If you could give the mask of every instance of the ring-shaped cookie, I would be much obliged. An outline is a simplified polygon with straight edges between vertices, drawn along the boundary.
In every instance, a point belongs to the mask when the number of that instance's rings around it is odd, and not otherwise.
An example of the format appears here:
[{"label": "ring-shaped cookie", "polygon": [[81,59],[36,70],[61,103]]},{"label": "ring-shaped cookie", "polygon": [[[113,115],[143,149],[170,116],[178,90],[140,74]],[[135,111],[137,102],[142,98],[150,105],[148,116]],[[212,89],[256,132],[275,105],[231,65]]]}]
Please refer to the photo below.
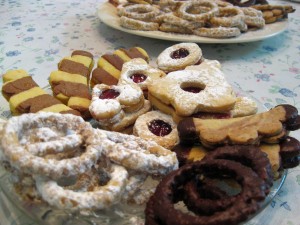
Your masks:
[{"label": "ring-shaped cookie", "polygon": [[155,18],[156,15],[158,15],[159,11],[160,10],[156,7],[152,5],[148,4],[135,4],[131,5],[128,5],[123,7],[120,13],[121,16],[123,16],[134,19],[139,20],[145,21],[149,21]]},{"label": "ring-shaped cookie", "polygon": [[[209,19],[218,14],[219,10],[218,5],[214,2],[206,0],[190,0],[192,1],[188,1],[184,2],[178,9],[177,12],[178,14],[181,18],[197,22],[201,22],[209,20]],[[196,7],[202,7],[204,10],[205,8],[204,12],[201,10],[196,14],[188,12],[193,8],[195,8]]]},{"label": "ring-shaped cookie", "polygon": [[194,34],[200,36],[204,37],[217,38],[227,38],[236,37],[240,35],[241,34],[241,30],[239,28],[235,27],[213,27],[209,28],[204,27],[197,29],[194,30]]},{"label": "ring-shaped cookie", "polygon": [[215,16],[210,19],[210,24],[211,22],[212,26],[217,27],[221,26],[222,27],[241,27],[244,22],[244,13],[240,8],[236,7],[231,7],[227,6],[229,7],[223,7],[219,8],[219,14]]},{"label": "ring-shaped cookie", "polygon": [[106,184],[102,185],[98,184],[92,187],[92,190],[84,191],[78,190],[74,190],[66,189],[66,187],[60,185],[57,181],[45,179],[44,177],[36,177],[36,186],[38,191],[44,200],[49,204],[56,207],[60,209],[76,210],[93,209],[105,209],[118,202],[124,191],[127,183],[128,173],[124,167],[116,165],[111,165],[111,171],[108,175],[110,179]]},{"label": "ring-shaped cookie", "polygon": [[147,22],[130,18],[129,17],[121,16],[120,19],[120,25],[125,28],[133,30],[138,30],[151,31],[158,30],[159,26],[159,24],[155,22]]},{"label": "ring-shaped cookie", "polygon": [[169,47],[162,51],[157,58],[157,64],[158,68],[166,72],[169,72],[183,69],[188,66],[193,65],[197,63],[201,60],[202,56],[202,51],[200,47],[196,44],[194,43],[180,43]]},{"label": "ring-shaped cookie", "polygon": [[[157,221],[162,221],[166,224],[197,224],[201,225],[224,224],[237,224],[242,221],[248,216],[256,212],[259,208],[259,201],[261,201],[265,198],[264,187],[264,182],[249,168],[244,166],[239,163],[227,160],[219,159],[214,160],[209,160],[188,164],[172,172],[165,176],[157,187],[155,192],[146,208],[146,224],[152,225],[161,224]],[[197,215],[197,211],[193,214],[184,212],[176,208],[174,204],[179,200],[177,196],[181,196],[181,187],[198,175],[202,175],[210,177],[212,173],[217,177],[230,176],[243,186],[242,187],[241,196],[229,207],[224,211],[219,212],[209,216]]]},{"label": "ring-shaped cookie", "polygon": [[151,140],[168,149],[170,149],[175,146],[178,142],[178,137],[177,126],[170,115],[167,115],[158,111],[151,111],[145,114],[144,114],[137,119],[134,125],[133,130],[133,134],[146,140]]},{"label": "ring-shaped cookie", "polygon": [[[91,144],[93,137],[93,131],[91,125],[85,122],[82,118],[68,114],[49,113],[43,112],[44,113],[30,114],[24,114],[20,116],[11,118],[5,125],[1,142],[1,146],[5,157],[10,161],[11,165],[26,173],[39,174],[53,178],[72,175],[84,172],[91,168],[93,164],[97,161],[101,154],[101,149],[96,150]],[[53,129],[59,136],[54,138],[63,137],[67,137],[74,134],[81,136],[79,144],[76,140],[75,143],[61,142],[62,143],[56,142],[54,146],[60,148],[61,152],[69,151],[70,146],[86,145],[86,149],[79,155],[74,155],[73,157],[60,159],[54,158],[41,157],[33,154],[25,147],[40,142],[40,140],[36,140],[35,132],[39,129],[47,128]],[[47,151],[47,148],[54,149],[54,147],[50,145],[46,145],[42,152],[52,153]],[[35,151],[32,153],[38,153],[41,151]]]},{"label": "ring-shaped cookie", "polygon": [[263,17],[263,13],[260,11],[254,8],[250,7],[244,7],[240,9],[244,12],[245,16],[245,22],[248,26],[253,27],[261,28],[265,26],[265,21]]}]

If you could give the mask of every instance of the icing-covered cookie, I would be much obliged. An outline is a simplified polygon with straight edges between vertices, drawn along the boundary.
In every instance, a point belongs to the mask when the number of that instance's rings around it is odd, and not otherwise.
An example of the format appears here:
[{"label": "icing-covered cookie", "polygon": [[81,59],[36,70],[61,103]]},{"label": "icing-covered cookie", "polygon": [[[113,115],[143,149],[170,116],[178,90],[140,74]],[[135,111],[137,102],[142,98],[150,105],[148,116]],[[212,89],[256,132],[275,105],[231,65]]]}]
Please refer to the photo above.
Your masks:
[{"label": "icing-covered cookie", "polygon": [[195,70],[182,70],[169,73],[167,76],[155,81],[148,85],[148,89],[150,94],[164,103],[173,107],[177,115],[182,116],[190,116],[195,113],[200,112],[224,112],[231,110],[234,106],[236,99],[234,91],[224,77],[212,74],[207,70],[203,70],[199,71]]},{"label": "icing-covered cookie", "polygon": [[174,45],[167,48],[162,52],[161,52],[157,58],[157,64],[158,68],[168,73],[172,71],[181,70],[188,66],[193,65],[199,63],[202,57],[202,51],[198,45],[194,43],[180,43]]},{"label": "icing-covered cookie", "polygon": [[164,147],[170,149],[177,144],[179,140],[177,130],[177,124],[173,120],[171,116],[165,114],[158,111],[150,111],[145,114],[141,115],[136,121],[133,128],[133,134],[147,140],[152,140]]},{"label": "icing-covered cookie", "polygon": [[134,84],[113,85],[111,86],[103,84],[99,84],[94,87],[92,93],[92,100],[89,109],[94,119],[97,120],[100,125],[109,129],[112,129],[112,126],[119,123],[129,115],[136,112],[140,110],[144,107],[145,101],[142,90],[138,86]]},{"label": "icing-covered cookie", "polygon": [[148,85],[154,80],[161,78],[165,76],[165,73],[162,71],[149,65],[146,61],[140,58],[136,58],[124,63],[121,73],[119,81],[119,84],[124,84],[128,83],[129,84],[134,83],[138,85],[143,91],[145,95],[146,98],[148,90]]}]

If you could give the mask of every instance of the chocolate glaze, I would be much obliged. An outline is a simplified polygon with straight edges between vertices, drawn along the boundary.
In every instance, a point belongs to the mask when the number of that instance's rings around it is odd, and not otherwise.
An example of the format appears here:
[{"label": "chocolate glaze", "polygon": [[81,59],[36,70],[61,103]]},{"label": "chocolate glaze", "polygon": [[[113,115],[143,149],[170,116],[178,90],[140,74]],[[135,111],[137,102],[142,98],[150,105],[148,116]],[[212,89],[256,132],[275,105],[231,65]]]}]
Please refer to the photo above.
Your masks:
[{"label": "chocolate glaze", "polygon": [[177,127],[179,138],[181,143],[185,144],[189,144],[191,145],[198,141],[199,141],[199,137],[192,117],[191,117],[183,119],[179,122]]},{"label": "chocolate glaze", "polygon": [[188,157],[189,153],[191,150],[193,146],[192,145],[188,145],[179,144],[175,145],[172,149],[173,152],[175,152],[179,163],[179,167],[183,166],[184,165],[188,162]]},{"label": "chocolate glaze", "polygon": [[34,87],[38,87],[37,83],[33,80],[31,76],[27,76],[22,78],[21,78],[8,83],[5,83],[2,87],[2,92],[8,99],[12,96],[14,95],[30,89]]},{"label": "chocolate glaze", "polygon": [[58,69],[65,72],[73,74],[79,74],[83,76],[88,78],[90,73],[88,68],[82,64],[77,62],[72,61],[72,60],[65,59],[61,61],[58,66]]},{"label": "chocolate glaze", "polygon": [[89,52],[81,50],[76,50],[72,52],[71,56],[78,55],[85,56],[90,58],[93,59],[93,55]]},{"label": "chocolate glaze", "polygon": [[[218,159],[216,160],[204,160],[186,165],[170,173],[164,177],[157,187],[155,192],[151,199],[153,202],[146,206],[152,209],[146,209],[146,212],[153,214],[146,217],[146,224],[195,224],[202,225],[237,224],[247,218],[251,214],[255,212],[259,209],[258,201],[259,201],[265,198],[264,187],[264,182],[249,168],[244,166],[239,163],[227,160]],[[189,214],[177,209],[173,205],[177,199],[176,195],[182,191],[181,187],[188,183],[190,180],[194,179],[196,175],[200,174],[205,176],[210,174],[213,172],[217,177],[230,176],[242,185],[242,189],[241,193],[232,206],[227,209],[212,216],[194,215]]]},{"label": "chocolate glaze", "polygon": [[292,130],[290,131],[296,130],[300,128],[300,119],[299,117],[297,108],[291,105],[287,104],[282,104],[275,107],[283,107],[285,109],[286,115],[286,120],[282,122],[285,124],[287,130]]},{"label": "chocolate glaze", "polygon": [[118,55],[112,54],[106,54],[101,57],[103,58],[117,69],[121,71],[122,67],[124,63],[124,62]]},{"label": "chocolate glaze", "polygon": [[300,155],[300,142],[295,138],[288,136],[287,138],[280,143],[280,155],[283,159],[295,157]]},{"label": "chocolate glaze", "polygon": [[52,96],[47,94],[43,94],[45,95],[40,95],[29,99],[19,104],[17,108],[18,112],[23,113],[35,113],[45,108],[52,106],[52,105],[61,104],[61,102]]},{"label": "chocolate glaze", "polygon": [[107,71],[103,69],[98,67],[93,70],[92,75],[91,81],[95,84],[100,84],[102,83],[108,85],[116,85],[118,83],[118,79],[117,79],[108,72]]},{"label": "chocolate glaze", "polygon": [[52,89],[55,96],[61,93],[62,94],[69,97],[80,97],[88,99],[91,99],[91,95],[87,86],[87,85],[79,83],[68,82],[64,81],[58,81]]}]

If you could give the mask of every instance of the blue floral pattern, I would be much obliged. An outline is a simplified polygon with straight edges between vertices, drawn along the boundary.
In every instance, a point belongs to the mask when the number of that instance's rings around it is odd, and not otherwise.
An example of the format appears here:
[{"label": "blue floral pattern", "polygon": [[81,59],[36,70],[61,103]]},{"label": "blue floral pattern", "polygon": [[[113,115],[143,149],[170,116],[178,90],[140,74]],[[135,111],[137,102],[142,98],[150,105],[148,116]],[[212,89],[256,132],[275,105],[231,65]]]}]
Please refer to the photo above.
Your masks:
[{"label": "blue floral pattern", "polygon": [[[161,51],[175,43],[166,41],[136,36],[112,29],[99,21],[96,12],[98,5],[107,0],[56,0],[51,2],[31,0],[26,1],[2,0],[0,4],[1,21],[0,26],[0,75],[10,69],[22,68],[29,72],[40,86],[44,87],[48,85],[48,77],[51,71],[55,70],[60,59],[69,55],[73,50],[78,49],[89,51],[98,59],[102,54],[109,53],[119,48],[128,48],[134,46],[140,46],[148,52],[151,58],[151,64],[155,65],[156,58]],[[271,108],[278,104],[293,104],[300,110],[300,16],[300,5],[289,1],[270,0],[269,2],[276,4],[289,4],[295,7],[296,11],[289,15],[289,28],[280,34],[262,41],[248,43],[226,44],[198,44],[202,49],[205,58],[219,60],[229,82],[238,87],[260,102],[266,108]],[[299,225],[300,217],[299,211],[300,193],[300,167],[289,170],[286,181],[278,194],[267,208],[247,224],[271,225]],[[9,106],[2,96],[0,96],[0,117],[5,118],[10,116]],[[33,224],[16,214],[15,221],[10,221],[11,224]],[[291,134],[300,140],[300,131]],[[0,210],[2,202],[0,195]],[[5,216],[0,214],[0,219]],[[14,210],[9,210],[13,214]]]}]

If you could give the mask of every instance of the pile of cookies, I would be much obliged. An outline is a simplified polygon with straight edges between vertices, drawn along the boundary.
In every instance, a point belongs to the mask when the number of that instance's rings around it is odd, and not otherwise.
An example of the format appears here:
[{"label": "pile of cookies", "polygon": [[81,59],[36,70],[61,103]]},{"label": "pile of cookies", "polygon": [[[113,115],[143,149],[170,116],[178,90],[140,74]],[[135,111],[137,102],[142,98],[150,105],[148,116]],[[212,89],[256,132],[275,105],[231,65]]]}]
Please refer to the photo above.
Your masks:
[{"label": "pile of cookies", "polygon": [[[186,1],[166,0],[144,2],[133,0],[129,0],[117,5],[117,9],[120,20],[120,25],[125,28],[134,30],[157,31],[185,34],[194,34],[202,37],[221,38],[227,38],[236,37],[250,29],[262,29],[266,23],[270,23],[287,18],[288,13],[291,13],[295,10],[290,6],[257,5],[253,6],[238,5],[234,2],[215,0],[211,1],[207,0],[190,0]],[[113,2],[114,6],[117,3]]]},{"label": "pile of cookies", "polygon": [[[104,206],[103,201],[107,201],[111,205],[123,202],[147,203],[146,212],[146,224],[158,224],[161,219],[173,225],[174,219],[160,213],[161,207],[166,211],[180,215],[170,206],[181,200],[198,215],[188,220],[201,224],[204,217],[208,216],[212,221],[238,223],[246,219],[260,208],[260,203],[268,195],[274,179],[279,179],[282,169],[299,166],[300,142],[289,136],[290,132],[300,128],[300,117],[296,108],[290,105],[279,105],[267,112],[257,113],[258,108],[256,102],[247,97],[238,95],[227,80],[218,61],[205,58],[200,47],[194,43],[179,43],[166,48],[158,55],[155,66],[150,65],[148,53],[142,48],[119,49],[111,54],[101,55],[94,69],[94,57],[90,52],[76,51],[58,62],[58,69],[50,74],[49,81],[53,95],[46,94],[24,70],[9,71],[3,76],[4,82],[2,92],[9,103],[13,117],[3,124],[0,132],[1,138],[1,162],[22,182],[24,178],[32,181],[29,186],[22,186],[20,191],[28,194],[28,189],[35,192],[29,196],[41,198],[52,206],[65,209],[102,209],[110,206]],[[243,188],[235,197],[231,197],[217,189],[211,181],[211,177],[216,178],[232,177]],[[149,175],[162,180],[154,194],[154,189],[145,191],[141,188]],[[217,218],[214,212],[223,210],[225,216],[234,207],[245,207],[246,214],[237,213],[234,220],[227,216]],[[73,185],[62,187],[57,180],[75,175],[77,182]],[[93,195],[107,188],[112,189],[103,200],[89,197],[90,190],[94,190]],[[206,211],[197,204],[198,200],[209,207],[210,211]],[[223,208],[214,209],[213,205],[226,203]],[[95,181],[105,178],[102,185]],[[202,198],[203,192],[212,197]],[[176,224],[185,223],[180,218]],[[212,168],[220,174],[212,173]],[[78,196],[82,201],[74,201]],[[194,193],[192,197],[186,193]]]}]

